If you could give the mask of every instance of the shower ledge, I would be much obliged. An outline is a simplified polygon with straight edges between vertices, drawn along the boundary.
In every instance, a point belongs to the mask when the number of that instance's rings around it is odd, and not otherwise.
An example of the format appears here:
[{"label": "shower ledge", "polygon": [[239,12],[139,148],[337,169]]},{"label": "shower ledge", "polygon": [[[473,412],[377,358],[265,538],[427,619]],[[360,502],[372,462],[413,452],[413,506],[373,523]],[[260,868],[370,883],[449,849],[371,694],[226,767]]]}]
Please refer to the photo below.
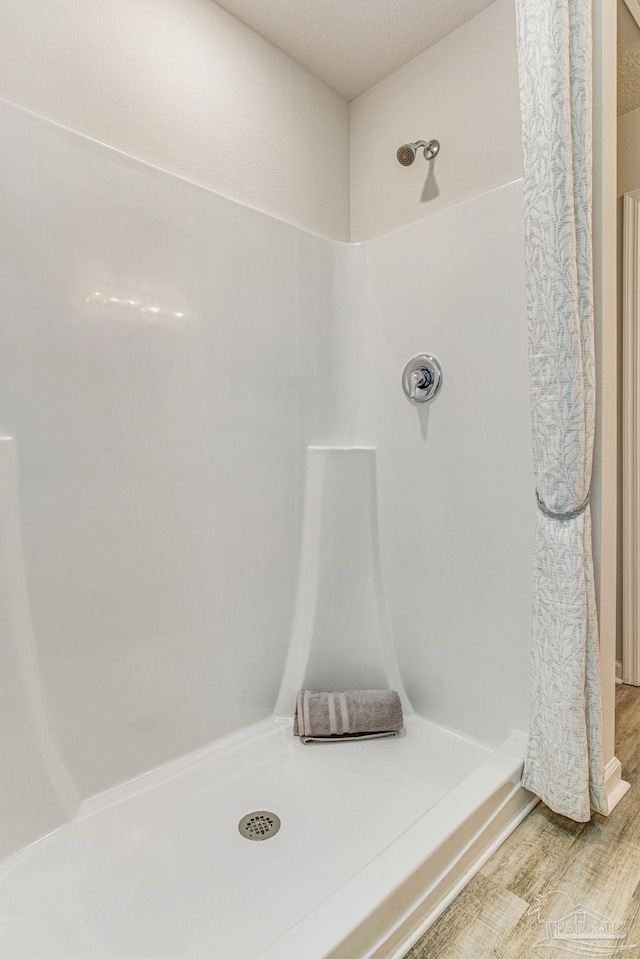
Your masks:
[{"label": "shower ledge", "polygon": [[[17,959],[151,959],[200,959],[212,955],[246,959],[398,959],[537,801],[518,785],[526,737],[516,732],[494,751],[417,716],[409,716],[406,733],[396,739],[303,747],[291,734],[290,722],[269,720],[85,802],[72,822],[7,861],[0,871],[0,954]],[[281,830],[266,842],[248,842],[238,834],[237,823],[245,813],[262,808],[274,812],[283,820]]]}]

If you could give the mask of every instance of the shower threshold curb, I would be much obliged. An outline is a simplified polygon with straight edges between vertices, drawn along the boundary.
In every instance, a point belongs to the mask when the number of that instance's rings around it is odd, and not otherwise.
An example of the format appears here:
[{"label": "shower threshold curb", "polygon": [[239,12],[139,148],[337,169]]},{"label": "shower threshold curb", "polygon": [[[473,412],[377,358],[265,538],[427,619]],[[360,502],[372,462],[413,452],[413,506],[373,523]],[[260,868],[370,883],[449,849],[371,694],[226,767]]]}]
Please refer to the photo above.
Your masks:
[{"label": "shower threshold curb", "polygon": [[514,732],[489,758],[364,868],[320,905],[260,953],[255,959],[296,959],[303,954],[308,959],[401,959],[437,918],[507,837],[538,803],[539,799],[520,785],[527,736]]}]

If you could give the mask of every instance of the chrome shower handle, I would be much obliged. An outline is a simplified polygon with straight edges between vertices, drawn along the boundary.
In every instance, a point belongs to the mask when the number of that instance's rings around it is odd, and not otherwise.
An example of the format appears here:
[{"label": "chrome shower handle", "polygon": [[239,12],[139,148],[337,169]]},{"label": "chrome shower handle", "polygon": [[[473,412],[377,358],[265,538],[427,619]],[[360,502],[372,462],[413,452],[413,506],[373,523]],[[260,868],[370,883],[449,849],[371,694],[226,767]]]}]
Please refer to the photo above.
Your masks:
[{"label": "chrome shower handle", "polygon": [[418,396],[418,391],[422,392],[427,391],[433,382],[433,375],[430,369],[426,367],[420,367],[411,373],[409,379],[409,399],[415,403]]},{"label": "chrome shower handle", "polygon": [[435,398],[441,387],[443,375],[441,365],[437,358],[430,354],[417,354],[407,364],[403,372],[402,383],[405,394],[412,404],[417,405],[430,401]]}]

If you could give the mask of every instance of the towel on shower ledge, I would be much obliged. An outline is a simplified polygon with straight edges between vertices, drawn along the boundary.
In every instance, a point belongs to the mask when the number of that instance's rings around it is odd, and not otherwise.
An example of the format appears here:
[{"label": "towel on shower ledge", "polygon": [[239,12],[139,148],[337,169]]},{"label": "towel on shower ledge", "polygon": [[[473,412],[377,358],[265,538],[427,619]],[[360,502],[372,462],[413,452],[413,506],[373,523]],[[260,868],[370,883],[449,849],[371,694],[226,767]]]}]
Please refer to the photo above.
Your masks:
[{"label": "towel on shower ledge", "polygon": [[342,692],[317,692],[302,690],[298,692],[294,720],[293,732],[303,743],[340,741],[358,739],[369,739],[395,736],[403,727],[402,705],[398,693],[393,690],[354,690]]}]

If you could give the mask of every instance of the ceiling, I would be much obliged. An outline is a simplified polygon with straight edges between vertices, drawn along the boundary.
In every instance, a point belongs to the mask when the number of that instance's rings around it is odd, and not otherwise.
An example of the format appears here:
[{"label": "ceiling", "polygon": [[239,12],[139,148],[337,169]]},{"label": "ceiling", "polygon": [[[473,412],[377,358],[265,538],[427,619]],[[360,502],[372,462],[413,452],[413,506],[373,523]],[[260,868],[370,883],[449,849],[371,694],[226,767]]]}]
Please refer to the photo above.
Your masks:
[{"label": "ceiling", "polygon": [[[624,0],[618,0],[618,116],[640,107],[640,27],[632,15]],[[636,3],[633,9],[640,9]]]},{"label": "ceiling", "polygon": [[491,5],[494,0],[276,0],[217,0],[218,4],[300,63],[349,101]]}]

